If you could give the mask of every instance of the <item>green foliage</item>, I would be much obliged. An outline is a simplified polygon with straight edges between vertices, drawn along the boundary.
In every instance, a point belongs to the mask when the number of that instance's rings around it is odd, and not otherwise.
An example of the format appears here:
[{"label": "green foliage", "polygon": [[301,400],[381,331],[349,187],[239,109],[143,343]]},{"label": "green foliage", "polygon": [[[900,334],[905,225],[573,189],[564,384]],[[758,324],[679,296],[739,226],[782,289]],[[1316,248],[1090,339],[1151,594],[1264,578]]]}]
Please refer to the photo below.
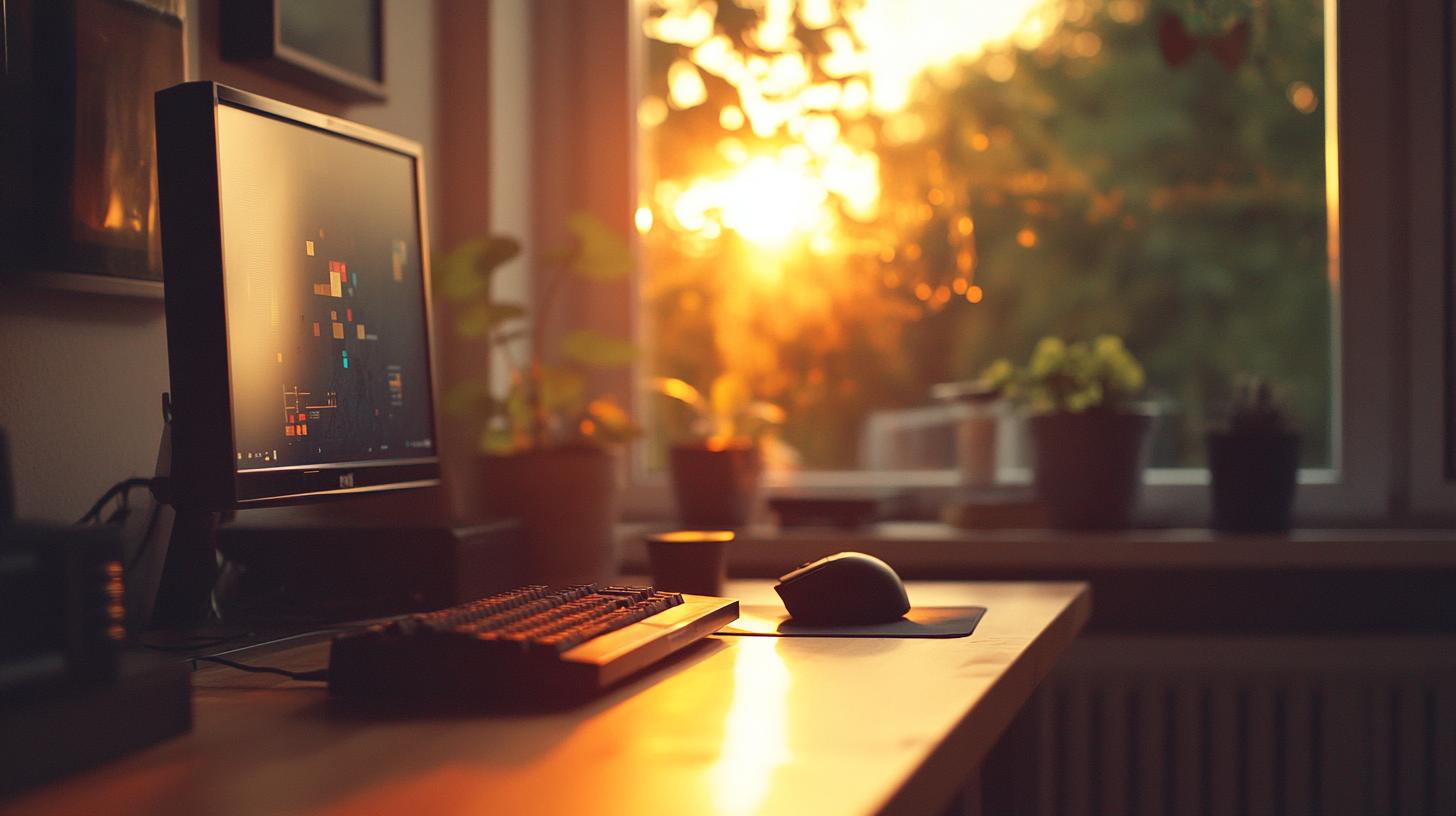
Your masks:
[{"label": "green foliage", "polygon": [[638,350],[635,344],[586,329],[580,329],[569,332],[563,336],[559,342],[560,352],[567,358],[583,365],[601,368],[611,368],[627,366],[637,358]]},{"label": "green foliage", "polygon": [[707,398],[696,388],[682,379],[657,377],[650,382],[654,390],[690,410],[691,418],[688,435],[711,446],[722,446],[757,442],[775,432],[786,420],[786,413],[778,405],[755,399],[742,377],[726,372],[713,379]]},{"label": "green foliage", "polygon": [[491,394],[487,383],[480,379],[468,379],[450,385],[445,391],[443,406],[446,411],[454,416],[467,417],[474,415],[492,415],[502,408]]},{"label": "green foliage", "polygon": [[445,298],[453,302],[462,303],[488,297],[491,279],[499,268],[519,254],[521,247],[516,239],[504,236],[493,236],[467,240],[434,261],[434,280],[439,291]]},{"label": "green foliage", "polygon": [[629,247],[617,233],[590,213],[580,212],[568,217],[568,227],[575,237],[576,245],[574,257],[571,262],[572,271],[584,278],[601,281],[617,281],[627,277],[633,266]]},{"label": "green foliage", "polygon": [[1118,337],[1104,334],[1090,343],[1080,341],[1069,344],[1054,336],[1043,337],[1037,344],[1027,365],[1019,370],[1005,358],[992,362],[978,380],[983,387],[999,391],[1005,397],[1039,414],[1045,413],[1123,410],[1143,389],[1145,378],[1143,368],[1129,352]]},{"label": "green foliage", "polygon": [[523,319],[528,315],[524,306],[515,303],[479,301],[463,307],[455,322],[455,331],[460,337],[471,338],[484,336],[507,321]]},{"label": "green foliage", "polygon": [[[494,298],[491,287],[498,268],[520,254],[521,244],[508,236],[491,236],[467,240],[434,260],[434,281],[438,292],[453,306],[453,330],[458,337],[481,341],[480,375],[449,385],[443,406],[453,414],[477,419],[479,446],[484,453],[507,454],[530,448],[571,441],[622,442],[638,432],[628,415],[608,399],[589,400],[583,368],[611,368],[631,364],[638,352],[632,343],[586,330],[571,331],[558,340],[554,356],[562,359],[561,363],[547,363],[543,331],[527,326],[528,310],[524,305]],[[631,254],[623,238],[589,213],[577,213],[568,218],[573,244],[545,251],[538,304],[543,315],[550,312],[560,291],[573,277],[580,284],[622,281],[631,270]],[[494,359],[509,365],[510,385],[504,395],[491,394],[489,368]],[[525,345],[525,360],[518,363],[519,345]]]},{"label": "green foliage", "polygon": [[[931,383],[971,378],[998,357],[1020,357],[1048,332],[1077,337],[1117,334],[1140,353],[1149,395],[1170,409],[1153,447],[1154,465],[1191,466],[1203,463],[1203,437],[1235,372],[1256,370],[1292,388],[1291,411],[1304,421],[1304,466],[1330,463],[1332,304],[1327,252],[1323,1],[1307,0],[1139,2],[1140,16],[1114,19],[1107,6],[1049,0],[1049,7],[1086,10],[1062,20],[1043,43],[1027,51],[1008,43],[920,85],[909,110],[926,124],[925,138],[899,145],[879,143],[884,218],[851,238],[893,237],[900,249],[913,242],[924,253],[912,262],[902,251],[891,261],[784,256],[783,280],[809,288],[828,275],[876,282],[853,299],[829,304],[834,332],[815,327],[787,337],[775,330],[771,308],[733,318],[757,321],[778,344],[777,369],[750,381],[752,392],[789,410],[782,434],[812,468],[853,468],[865,421],[872,411],[922,405]],[[722,298],[721,266],[745,262],[743,243],[727,233],[707,250],[654,230],[648,237],[649,371],[700,383],[723,368],[716,326],[688,304]],[[684,180],[720,165],[718,111],[739,101],[730,87],[709,76],[707,104],[671,114],[652,134],[651,156],[660,178]],[[1221,30],[1230,15],[1251,21],[1248,55],[1236,70],[1227,70],[1202,49],[1179,68],[1168,66],[1158,48],[1157,19],[1164,10],[1180,14],[1194,33]],[[956,274],[955,249],[945,238],[960,214],[974,217],[975,281],[985,292],[980,304],[956,298],[941,310],[926,308],[913,294],[914,284],[949,285]],[[652,41],[648,50],[648,91],[665,97],[667,66],[685,54],[676,46]],[[751,30],[754,13],[746,2],[720,1],[719,18],[736,15],[737,30]],[[785,136],[758,137],[745,130],[731,134],[751,151],[782,146]],[[1296,83],[1308,85],[1318,103],[1312,111],[1297,109],[1289,96]],[[1008,57],[1016,70],[993,80],[988,64]],[[1091,56],[1073,47],[1079,37],[1094,37],[1100,48]],[[883,132],[879,122],[840,115],[845,132],[862,123]],[[919,207],[930,213],[923,221],[896,217]],[[927,205],[934,188],[951,204]],[[877,283],[889,272],[902,281],[896,287]],[[1017,239],[1024,229],[1036,236],[1030,247]]]}]

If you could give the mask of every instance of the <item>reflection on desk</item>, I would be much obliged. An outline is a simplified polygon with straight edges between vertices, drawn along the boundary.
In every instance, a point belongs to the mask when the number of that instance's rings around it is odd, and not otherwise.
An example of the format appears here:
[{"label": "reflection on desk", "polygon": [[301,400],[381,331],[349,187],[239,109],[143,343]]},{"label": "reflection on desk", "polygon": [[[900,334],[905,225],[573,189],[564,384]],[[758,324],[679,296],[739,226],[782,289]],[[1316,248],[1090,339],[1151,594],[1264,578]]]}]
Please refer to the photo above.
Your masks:
[{"label": "reflection on desk", "polygon": [[[910,583],[911,602],[930,605],[979,604],[990,609],[972,637],[943,640],[713,638],[579,708],[551,713],[379,718],[337,709],[321,686],[209,667],[196,673],[196,727],[192,734],[0,806],[5,813],[214,813],[546,812],[843,813],[938,810],[955,794],[1086,621],[1091,606],[1086,586],[1078,583]],[[326,662],[326,642],[249,653],[250,661],[306,670]],[[769,582],[730,582],[726,593],[750,603],[772,602]]]}]

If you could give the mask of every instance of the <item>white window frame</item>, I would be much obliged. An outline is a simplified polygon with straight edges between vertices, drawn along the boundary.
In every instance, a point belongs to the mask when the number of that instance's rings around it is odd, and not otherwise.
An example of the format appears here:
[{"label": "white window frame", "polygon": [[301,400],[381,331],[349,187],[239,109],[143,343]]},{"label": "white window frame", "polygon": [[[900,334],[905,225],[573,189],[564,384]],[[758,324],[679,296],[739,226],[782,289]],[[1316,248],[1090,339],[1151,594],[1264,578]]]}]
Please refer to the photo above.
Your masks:
[{"label": "white window frame", "polygon": [[[1452,241],[1456,232],[1452,175],[1455,171],[1452,109],[1456,96],[1456,10],[1438,0],[1410,3],[1406,21],[1406,131],[1409,136],[1405,169],[1409,185],[1407,260],[1408,282],[1409,369],[1404,371],[1407,417],[1404,447],[1410,451],[1407,474],[1410,518],[1420,522],[1450,521],[1456,514],[1456,484],[1446,474],[1447,433],[1445,388],[1452,371],[1447,323],[1451,318],[1452,295],[1447,282],[1453,270]],[[1441,440],[1442,445],[1422,444],[1422,440]]]},{"label": "white window frame", "polygon": [[[1339,397],[1333,417],[1333,467],[1301,471],[1295,514],[1299,526],[1403,523],[1415,513],[1422,519],[1455,517],[1456,489],[1431,462],[1441,449],[1427,441],[1444,438],[1440,400],[1420,399],[1421,383],[1409,371],[1443,371],[1445,250],[1441,221],[1444,175],[1429,172],[1431,167],[1448,168],[1443,138],[1428,134],[1443,102],[1442,82],[1432,82],[1431,61],[1445,58],[1440,0],[1413,0],[1408,4],[1326,0],[1326,132],[1339,138],[1327,154],[1330,208],[1333,385]],[[582,43],[533,57],[602,64],[601,55],[582,57],[580,50],[603,49],[619,72],[581,79],[572,92],[595,95],[594,111],[602,112],[601,95],[612,98],[623,122],[551,130],[538,111],[534,143],[539,165],[561,151],[590,150],[593,127],[629,128],[627,161],[636,168],[635,97],[643,47],[639,26],[644,0],[618,0],[626,42]],[[1152,469],[1147,474],[1139,515],[1141,523],[1203,526],[1208,516],[1207,472],[1199,469]],[[948,471],[802,473],[795,484],[831,489],[876,487],[949,488],[956,476]],[[626,517],[668,519],[673,511],[665,474],[647,472],[640,444],[624,472]],[[596,202],[610,201],[610,220],[630,230],[638,190],[612,190],[604,198],[598,181],[576,179]],[[608,382],[639,418],[646,415],[639,369]],[[534,190],[536,220],[562,219],[574,205],[573,194],[550,193],[543,207],[540,189]],[[568,15],[594,0],[562,0],[533,7],[532,25],[543,15]],[[626,310],[629,329],[642,340],[637,296]],[[1390,44],[1408,44],[1409,56],[1399,57]],[[1339,31],[1359,31],[1359,36],[1340,37]],[[514,159],[496,152],[497,164]],[[1412,216],[1408,232],[1400,219]]]}]

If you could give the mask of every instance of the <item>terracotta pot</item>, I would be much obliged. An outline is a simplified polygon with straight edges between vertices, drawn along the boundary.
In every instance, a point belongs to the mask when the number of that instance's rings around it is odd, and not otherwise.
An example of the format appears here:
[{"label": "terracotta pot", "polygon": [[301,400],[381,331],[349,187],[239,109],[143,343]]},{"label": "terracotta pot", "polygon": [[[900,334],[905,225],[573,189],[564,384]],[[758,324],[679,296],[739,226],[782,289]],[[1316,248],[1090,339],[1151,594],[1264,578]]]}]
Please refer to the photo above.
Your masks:
[{"label": "terracotta pot", "polygon": [[1291,513],[1296,490],[1300,442],[1298,433],[1277,432],[1243,433],[1211,432],[1206,437],[1211,483],[1212,525],[1215,530],[1243,532],[1281,532],[1290,529]]},{"label": "terracotta pot", "polygon": [[617,462],[614,454],[598,447],[581,445],[528,451],[508,456],[483,456],[478,458],[483,508],[490,516],[516,518],[522,522],[530,545],[520,562],[522,582],[564,584],[612,580],[617,572],[617,552],[614,529],[618,514]]},{"label": "terracotta pot", "polygon": [[1146,452],[1146,441],[1153,417],[1145,413],[1090,411],[1081,413],[1057,413],[1030,417],[1030,425],[1035,451],[1034,465],[1036,493],[1044,506],[1051,526],[1063,529],[1121,529],[1129,526],[1139,491]]},{"label": "terracotta pot", "polygon": [[756,445],[731,446],[721,449],[686,445],[672,447],[669,453],[672,485],[680,524],[701,528],[738,527],[746,525],[751,517],[758,494],[762,468],[760,453]]}]

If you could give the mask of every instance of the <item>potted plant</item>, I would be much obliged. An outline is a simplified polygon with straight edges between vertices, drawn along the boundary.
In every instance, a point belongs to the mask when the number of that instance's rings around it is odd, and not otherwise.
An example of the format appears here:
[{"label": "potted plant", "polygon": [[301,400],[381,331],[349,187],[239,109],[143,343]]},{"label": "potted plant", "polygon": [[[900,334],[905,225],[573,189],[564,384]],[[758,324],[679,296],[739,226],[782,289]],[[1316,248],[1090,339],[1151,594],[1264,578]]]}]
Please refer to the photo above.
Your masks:
[{"label": "potted plant", "polygon": [[1019,369],[1004,359],[995,361],[981,376],[981,382],[1030,412],[1029,424],[1034,448],[1034,485],[1052,526],[1067,529],[1118,529],[1127,527],[1138,496],[1152,414],[1132,402],[1144,386],[1144,370],[1116,336],[1101,336],[1090,342],[1067,343],[1054,336],[1039,341],[1027,366]]},{"label": "potted plant", "polygon": [[[479,470],[482,510],[492,516],[520,518],[532,545],[522,565],[525,579],[545,583],[587,582],[609,578],[616,569],[614,525],[618,506],[616,447],[638,432],[625,411],[609,398],[587,398],[587,370],[628,366],[637,355],[634,344],[582,328],[563,334],[549,349],[544,324],[564,287],[572,283],[620,281],[627,276],[632,261],[624,240],[590,214],[576,214],[567,222],[574,239],[573,245],[545,254],[537,320],[526,326],[527,310],[522,304],[495,299],[492,291],[495,272],[520,252],[520,243],[507,236],[492,236],[466,241],[436,263],[437,291],[453,305],[453,330],[458,337],[482,344],[480,376],[453,384],[446,395],[446,410],[475,419],[479,428]],[[491,387],[489,366],[502,362],[509,372],[503,393]]]},{"label": "potted plant", "polygon": [[1288,530],[1296,488],[1301,438],[1294,427],[1284,403],[1266,380],[1250,377],[1237,384],[1225,427],[1207,432],[1206,439],[1211,482],[1212,525],[1215,530],[1246,532],[1282,532]]},{"label": "potted plant", "polygon": [[679,441],[669,448],[669,467],[679,522],[690,527],[740,527],[749,521],[758,495],[763,465],[761,442],[765,435],[784,421],[784,412],[779,406],[753,399],[741,377],[723,373],[712,382],[707,399],[695,386],[677,378],[654,378],[653,389],[690,409],[691,417],[687,437],[692,441]]}]

